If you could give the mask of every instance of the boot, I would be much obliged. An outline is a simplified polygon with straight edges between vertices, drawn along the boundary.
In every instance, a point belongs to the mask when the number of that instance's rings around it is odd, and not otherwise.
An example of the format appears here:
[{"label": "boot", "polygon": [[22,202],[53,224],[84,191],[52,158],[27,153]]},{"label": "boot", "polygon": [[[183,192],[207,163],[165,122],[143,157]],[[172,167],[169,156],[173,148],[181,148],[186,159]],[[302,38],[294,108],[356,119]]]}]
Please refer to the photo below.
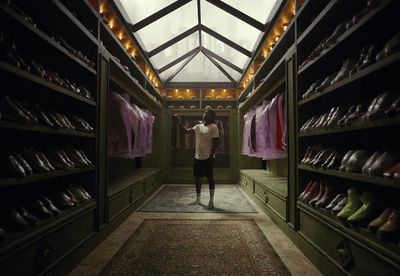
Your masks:
[{"label": "boot", "polygon": [[354,213],[349,217],[348,217],[347,221],[354,224],[362,223],[372,215],[379,207],[379,203],[375,193],[369,190],[365,190],[360,197],[361,202],[362,201],[363,205]]},{"label": "boot", "polygon": [[336,216],[340,219],[346,219],[352,215],[354,213],[361,207],[362,203],[359,198],[360,194],[360,192],[357,188],[353,186],[348,189],[347,192],[348,197],[347,198],[347,202],[345,206],[343,208]]}]

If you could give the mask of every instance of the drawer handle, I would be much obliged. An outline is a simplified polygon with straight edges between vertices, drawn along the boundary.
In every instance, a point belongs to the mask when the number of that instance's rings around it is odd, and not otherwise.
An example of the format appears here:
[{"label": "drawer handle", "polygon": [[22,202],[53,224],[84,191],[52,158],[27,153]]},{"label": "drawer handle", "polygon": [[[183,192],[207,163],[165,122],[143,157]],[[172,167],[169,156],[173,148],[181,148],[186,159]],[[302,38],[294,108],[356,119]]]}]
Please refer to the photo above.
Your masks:
[{"label": "drawer handle", "polygon": [[342,263],[342,267],[347,270],[352,263],[353,263],[353,258],[350,249],[347,244],[346,240],[342,239],[337,246],[337,251]]},{"label": "drawer handle", "polygon": [[43,241],[40,245],[38,249],[35,261],[37,268],[41,271],[45,269],[50,257],[53,250],[49,243],[47,241]]},{"label": "drawer handle", "polygon": [[265,202],[268,203],[269,199],[267,195],[265,198]]},{"label": "drawer handle", "polygon": [[134,193],[132,191],[129,196],[129,201],[132,202],[134,197]]}]

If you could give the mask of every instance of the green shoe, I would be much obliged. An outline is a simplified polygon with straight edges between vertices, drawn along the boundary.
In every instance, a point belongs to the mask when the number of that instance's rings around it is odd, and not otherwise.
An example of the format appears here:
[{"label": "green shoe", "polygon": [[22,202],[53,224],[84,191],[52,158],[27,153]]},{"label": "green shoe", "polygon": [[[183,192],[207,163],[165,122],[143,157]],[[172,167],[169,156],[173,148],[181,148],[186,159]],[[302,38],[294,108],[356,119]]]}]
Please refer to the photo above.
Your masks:
[{"label": "green shoe", "polygon": [[347,218],[348,222],[355,223],[359,223],[365,220],[375,211],[379,208],[378,205],[378,201],[376,196],[372,191],[368,190],[365,190],[360,197],[361,202],[362,200],[362,205],[357,211]]},{"label": "green shoe", "polygon": [[354,187],[350,187],[347,191],[348,196],[346,205],[343,208],[337,215],[338,218],[342,219],[346,219],[349,217],[359,209],[362,204],[361,200],[359,199],[360,195],[360,192],[356,187],[352,186]]}]

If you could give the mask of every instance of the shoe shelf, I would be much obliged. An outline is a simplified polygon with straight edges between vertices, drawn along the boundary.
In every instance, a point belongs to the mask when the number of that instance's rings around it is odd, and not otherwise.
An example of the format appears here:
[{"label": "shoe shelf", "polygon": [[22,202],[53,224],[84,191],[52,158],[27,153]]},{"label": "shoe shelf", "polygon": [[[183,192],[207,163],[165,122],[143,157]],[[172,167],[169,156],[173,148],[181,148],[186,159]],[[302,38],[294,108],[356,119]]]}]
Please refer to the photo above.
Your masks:
[{"label": "shoe shelf", "polygon": [[315,100],[327,94],[333,93],[333,92],[354,82],[355,81],[359,81],[366,77],[368,77],[373,74],[387,67],[392,66],[396,64],[400,61],[400,51],[394,54],[374,63],[367,67],[355,73],[349,77],[339,81],[318,93],[316,93],[312,96],[306,99],[301,99],[303,100],[298,101],[298,106],[301,106],[305,104]]},{"label": "shoe shelf", "polygon": [[49,49],[56,49],[60,52],[71,61],[76,64],[78,64],[87,71],[94,75],[93,76],[97,75],[97,71],[88,65],[77,57],[76,57],[65,48],[50,37],[45,33],[32,25],[25,20],[19,15],[10,8],[4,5],[0,5],[0,9],[1,9],[3,13],[14,19],[15,22],[19,23],[19,25],[24,27],[24,29],[30,33],[35,35],[39,39],[38,42],[46,44]]},{"label": "shoe shelf", "polygon": [[71,91],[53,83],[40,77],[23,70],[13,65],[0,60],[0,70],[6,71],[19,77],[26,79],[42,86],[48,88],[57,93],[59,93],[75,99],[85,103],[92,106],[96,106],[97,105],[95,101],[86,98],[82,96],[76,94]]},{"label": "shoe shelf", "polygon": [[9,129],[23,131],[35,132],[42,133],[57,135],[75,136],[77,137],[96,138],[96,134],[94,133],[81,131],[77,130],[61,129],[57,129],[44,126],[40,125],[30,125],[14,123],[15,122],[4,121],[0,120],[0,129]]},{"label": "shoe shelf", "polygon": [[31,241],[46,234],[48,232],[53,231],[62,226],[70,220],[82,214],[95,210],[96,206],[96,201],[93,199],[86,203],[80,204],[69,209],[63,210],[58,216],[54,216],[48,219],[41,219],[36,226],[30,226],[26,230],[15,233],[8,233],[8,235],[2,243],[0,247],[0,256],[5,256],[9,252],[18,247],[27,244]]},{"label": "shoe shelf", "polygon": [[396,125],[400,124],[400,116],[399,116],[392,118],[388,118],[378,119],[374,121],[368,122],[363,122],[349,126],[330,128],[332,129],[318,129],[314,130],[304,133],[299,133],[298,136],[299,138],[304,137],[309,137],[325,135],[354,131],[370,129]]},{"label": "shoe shelf", "polygon": [[360,227],[349,226],[348,224],[337,219],[333,217],[327,212],[321,211],[311,207],[308,205],[300,201],[297,201],[297,205],[299,209],[316,219],[325,225],[340,233],[343,236],[355,242],[369,252],[372,248],[375,251],[385,255],[385,258],[389,258],[393,262],[400,264],[400,247],[395,245],[393,242],[389,242],[381,240],[371,233],[368,232],[366,228]]},{"label": "shoe shelf", "polygon": [[269,97],[275,93],[280,89],[284,92],[285,82],[286,84],[285,77],[285,64],[286,56],[283,56],[279,62],[270,72],[265,78],[264,81],[259,84],[250,97],[243,102],[239,104],[239,109],[246,110],[251,106],[255,105],[259,101],[265,99]]},{"label": "shoe shelf", "polygon": [[[90,31],[92,31],[97,33],[97,27],[98,17],[96,12],[91,5],[84,0],[80,1],[64,1],[64,2],[57,0],[52,0],[55,6],[68,18],[68,22],[66,24],[68,27],[75,26],[78,30],[86,35],[88,39],[92,42],[94,46],[98,45],[97,37]],[[92,30],[88,31],[90,30],[85,26],[81,22],[73,13],[83,13],[80,18],[92,21],[92,26],[88,27]]]},{"label": "shoe shelf", "polygon": [[95,166],[91,165],[93,166],[89,166],[82,168],[77,168],[69,170],[58,170],[46,173],[36,173],[30,176],[21,177],[5,178],[0,178],[0,188],[8,187],[27,184],[45,180],[53,179],[62,177],[67,176],[80,174],[93,171],[95,170]]},{"label": "shoe shelf", "polygon": [[147,106],[151,106],[153,110],[160,110],[162,106],[161,103],[155,100],[153,95],[142,87],[134,77],[122,67],[122,65],[112,56],[110,56],[110,80],[112,81],[125,91],[129,93],[132,97],[141,102]]},{"label": "shoe shelf", "polygon": [[400,179],[389,178],[376,176],[372,176],[359,173],[354,173],[336,170],[332,170],[320,168],[315,168],[310,166],[304,165],[298,165],[298,169],[304,171],[315,172],[315,173],[327,175],[356,181],[361,182],[375,184],[381,186],[389,187],[393,188],[400,189]]},{"label": "shoe shelf", "polygon": [[[364,16],[355,24],[348,29],[342,34],[336,40],[335,44],[326,49],[322,50],[320,54],[313,60],[308,63],[298,70],[299,75],[307,70],[314,64],[318,63],[322,60],[329,54],[339,48],[343,42],[350,37],[354,35],[355,32],[362,27],[388,6],[391,0],[384,0],[379,6],[373,9]],[[302,40],[303,40],[302,35],[296,43],[301,44]],[[331,1],[332,3],[341,1]],[[306,31],[303,35],[307,35]],[[312,25],[315,23],[314,21]]]}]

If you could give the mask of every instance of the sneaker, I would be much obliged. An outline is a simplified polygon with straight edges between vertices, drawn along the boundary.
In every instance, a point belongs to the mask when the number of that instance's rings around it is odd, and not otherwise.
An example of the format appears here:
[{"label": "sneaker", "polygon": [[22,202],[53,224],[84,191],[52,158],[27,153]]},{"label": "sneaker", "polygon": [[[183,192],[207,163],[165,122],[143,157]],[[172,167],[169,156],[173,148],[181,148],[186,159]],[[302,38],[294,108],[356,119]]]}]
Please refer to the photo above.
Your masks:
[{"label": "sneaker", "polygon": [[195,201],[188,203],[188,205],[194,205],[201,204],[201,201],[196,199]]},{"label": "sneaker", "polygon": [[214,207],[214,203],[213,202],[209,202],[208,207],[207,205],[207,209],[213,209]]}]

